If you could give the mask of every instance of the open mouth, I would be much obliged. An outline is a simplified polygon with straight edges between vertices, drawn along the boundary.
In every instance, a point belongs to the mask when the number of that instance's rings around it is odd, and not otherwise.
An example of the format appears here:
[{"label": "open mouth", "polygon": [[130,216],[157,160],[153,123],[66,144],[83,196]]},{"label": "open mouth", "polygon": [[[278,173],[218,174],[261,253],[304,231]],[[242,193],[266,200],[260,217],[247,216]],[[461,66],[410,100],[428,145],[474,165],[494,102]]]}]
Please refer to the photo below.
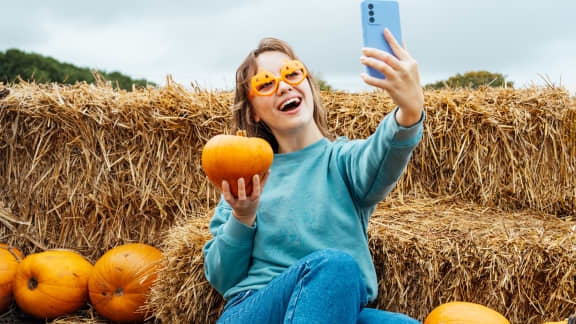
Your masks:
[{"label": "open mouth", "polygon": [[296,109],[301,105],[303,99],[295,97],[293,98],[289,99],[284,102],[280,105],[278,109],[283,112],[287,112],[292,111]]}]

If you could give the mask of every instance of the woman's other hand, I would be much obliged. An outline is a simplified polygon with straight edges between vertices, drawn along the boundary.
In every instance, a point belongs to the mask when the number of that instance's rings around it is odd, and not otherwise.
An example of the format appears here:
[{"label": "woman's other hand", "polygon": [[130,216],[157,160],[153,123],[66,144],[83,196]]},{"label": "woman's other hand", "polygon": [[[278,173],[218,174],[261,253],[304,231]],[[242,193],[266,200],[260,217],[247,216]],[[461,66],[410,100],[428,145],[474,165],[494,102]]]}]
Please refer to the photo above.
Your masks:
[{"label": "woman's other hand", "polygon": [[360,59],[362,64],[369,66],[379,71],[385,75],[387,79],[381,79],[370,76],[364,72],[362,75],[363,80],[368,84],[382,89],[387,91],[396,105],[400,108],[395,117],[399,125],[407,127],[416,123],[420,120],[424,103],[424,96],[422,87],[420,81],[417,62],[410,54],[406,48],[405,44],[401,47],[390,31],[386,29],[384,35],[394,54],[394,56],[384,51],[373,48],[362,48],[364,56]]},{"label": "woman's other hand", "polygon": [[238,179],[238,197],[234,197],[230,189],[229,183],[224,179],[222,183],[222,191],[225,201],[230,205],[233,210],[233,214],[236,219],[248,226],[253,226],[256,220],[256,214],[263,189],[270,173],[269,169],[261,181],[259,175],[254,175],[252,180],[253,188],[251,195],[247,198],[245,186],[245,180],[242,178]]}]

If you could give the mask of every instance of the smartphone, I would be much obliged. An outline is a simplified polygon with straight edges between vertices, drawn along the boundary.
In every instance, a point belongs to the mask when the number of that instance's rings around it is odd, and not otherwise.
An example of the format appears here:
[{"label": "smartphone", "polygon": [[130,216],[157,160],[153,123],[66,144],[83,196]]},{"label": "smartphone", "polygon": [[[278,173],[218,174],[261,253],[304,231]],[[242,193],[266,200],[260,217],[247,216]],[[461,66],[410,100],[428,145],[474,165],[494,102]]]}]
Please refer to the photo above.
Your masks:
[{"label": "smartphone", "polygon": [[[402,44],[401,27],[400,23],[399,6],[398,1],[390,0],[363,0],[361,3],[361,12],[364,47],[376,48],[387,52],[394,55],[384,36],[384,29],[388,28],[399,44]],[[367,67],[368,74],[376,78],[385,79],[385,76],[380,72],[370,67]]]}]

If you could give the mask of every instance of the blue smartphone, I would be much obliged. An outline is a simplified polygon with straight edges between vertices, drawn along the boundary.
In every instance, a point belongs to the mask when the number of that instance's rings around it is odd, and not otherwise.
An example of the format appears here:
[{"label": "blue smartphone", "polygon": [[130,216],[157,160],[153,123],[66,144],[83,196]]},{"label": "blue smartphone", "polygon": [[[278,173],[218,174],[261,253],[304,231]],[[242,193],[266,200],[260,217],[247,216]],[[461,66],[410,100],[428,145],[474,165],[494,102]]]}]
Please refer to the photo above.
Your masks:
[{"label": "blue smartphone", "polygon": [[[397,41],[402,44],[401,30],[399,10],[399,6],[398,1],[390,0],[363,0],[361,3],[361,10],[363,34],[364,47],[368,47],[380,49],[394,55],[384,36],[384,29],[388,28]],[[367,67],[368,74],[376,78],[385,79],[385,76],[380,72],[370,67]]]}]

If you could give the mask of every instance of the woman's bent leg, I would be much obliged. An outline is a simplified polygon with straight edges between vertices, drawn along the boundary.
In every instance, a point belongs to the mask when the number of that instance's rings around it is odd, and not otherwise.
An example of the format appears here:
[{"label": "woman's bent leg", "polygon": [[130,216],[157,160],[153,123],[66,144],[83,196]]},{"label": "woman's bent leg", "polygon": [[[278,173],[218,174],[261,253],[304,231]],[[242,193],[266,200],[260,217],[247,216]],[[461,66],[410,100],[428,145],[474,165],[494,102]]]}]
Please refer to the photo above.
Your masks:
[{"label": "woman's bent leg", "polygon": [[356,262],[349,254],[333,249],[327,249],[312,253],[297,262],[263,288],[240,297],[241,302],[226,309],[218,323],[265,323],[274,324],[287,323],[291,324],[304,323],[312,324],[319,323],[357,323],[359,311],[366,305],[367,300],[365,284],[362,279],[360,270]]}]

